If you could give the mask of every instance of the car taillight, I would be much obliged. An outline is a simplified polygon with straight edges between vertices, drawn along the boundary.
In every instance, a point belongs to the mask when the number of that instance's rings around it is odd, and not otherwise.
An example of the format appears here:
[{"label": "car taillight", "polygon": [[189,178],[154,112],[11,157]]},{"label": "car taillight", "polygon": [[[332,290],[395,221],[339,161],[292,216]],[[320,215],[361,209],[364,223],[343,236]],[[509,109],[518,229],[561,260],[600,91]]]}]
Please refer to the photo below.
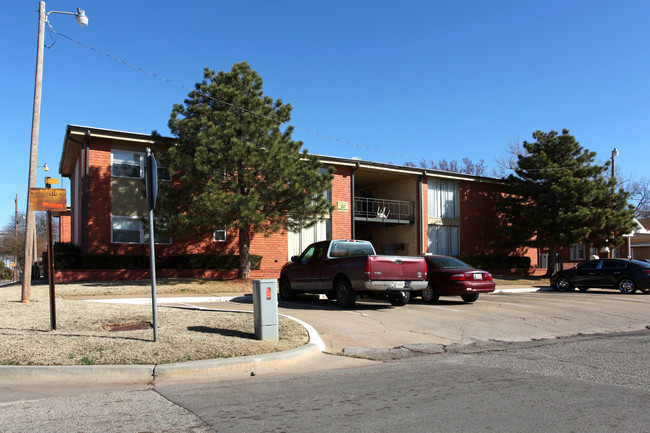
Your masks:
[{"label": "car taillight", "polygon": [[466,278],[465,274],[461,274],[455,274],[451,275],[450,280],[453,281],[465,281],[466,279]]},{"label": "car taillight", "polygon": [[368,258],[367,257],[365,262],[364,269],[364,273],[369,280],[370,277],[370,259]]},{"label": "car taillight", "polygon": [[650,270],[642,270],[643,273],[647,275],[650,275]]},{"label": "car taillight", "polygon": [[492,275],[488,272],[485,272],[483,275],[483,279],[485,280],[489,280],[489,281],[493,279]]}]

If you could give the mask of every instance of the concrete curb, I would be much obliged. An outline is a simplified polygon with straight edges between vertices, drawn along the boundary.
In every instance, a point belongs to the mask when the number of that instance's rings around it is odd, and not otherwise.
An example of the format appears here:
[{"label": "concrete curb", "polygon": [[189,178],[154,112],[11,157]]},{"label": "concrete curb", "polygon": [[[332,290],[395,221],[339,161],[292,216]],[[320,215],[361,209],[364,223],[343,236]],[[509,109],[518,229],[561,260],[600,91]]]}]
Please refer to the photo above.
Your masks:
[{"label": "concrete curb", "polygon": [[280,352],[259,355],[255,355],[233,358],[193,361],[182,363],[158,365],[153,370],[154,380],[164,380],[208,378],[223,375],[231,375],[241,373],[252,373],[262,367],[271,368],[293,362],[301,361],[308,357],[314,356],[322,353],[316,344],[309,343],[300,347]]},{"label": "concrete curb", "polygon": [[498,285],[493,293],[521,293],[540,292],[553,291],[553,288],[549,286],[539,287],[515,287],[501,286],[500,288]]},{"label": "concrete curb", "polygon": [[0,384],[45,383],[60,382],[71,383],[75,382],[82,383],[137,383],[148,384],[152,382],[155,365],[75,365],[73,366],[0,366]]}]

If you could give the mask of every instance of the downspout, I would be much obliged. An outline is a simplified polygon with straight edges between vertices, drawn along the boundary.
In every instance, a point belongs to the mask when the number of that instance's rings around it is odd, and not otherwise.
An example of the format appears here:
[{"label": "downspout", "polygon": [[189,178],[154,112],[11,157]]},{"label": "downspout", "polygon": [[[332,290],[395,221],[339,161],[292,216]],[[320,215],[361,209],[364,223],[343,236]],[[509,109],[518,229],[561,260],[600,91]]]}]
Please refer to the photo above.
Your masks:
[{"label": "downspout", "polygon": [[84,181],[83,206],[83,211],[81,227],[82,243],[82,251],[87,254],[88,252],[88,226],[89,204],[89,163],[89,156],[91,132],[87,129],[85,136],[86,140],[85,140],[84,163]]},{"label": "downspout", "polygon": [[[67,140],[74,142],[80,145],[81,156],[82,164],[82,173],[81,180],[82,184],[81,186],[82,192],[85,190],[86,176],[84,170],[87,151],[88,150],[84,149],[85,143],[77,140],[71,137],[68,132]],[[84,248],[84,237],[83,235],[84,231],[80,229],[83,225],[84,218],[84,214],[87,210],[81,204],[81,208],[80,212],[81,216],[81,220],[79,223],[79,227],[74,226],[74,229],[81,232],[81,247],[83,252],[85,252]],[[82,204],[85,198],[85,194],[82,193],[82,200]]]},{"label": "downspout", "polygon": [[360,166],[359,162],[357,162],[351,173],[351,202],[352,200],[351,207],[351,238],[356,239],[355,216],[354,217],[355,211],[355,172]]}]

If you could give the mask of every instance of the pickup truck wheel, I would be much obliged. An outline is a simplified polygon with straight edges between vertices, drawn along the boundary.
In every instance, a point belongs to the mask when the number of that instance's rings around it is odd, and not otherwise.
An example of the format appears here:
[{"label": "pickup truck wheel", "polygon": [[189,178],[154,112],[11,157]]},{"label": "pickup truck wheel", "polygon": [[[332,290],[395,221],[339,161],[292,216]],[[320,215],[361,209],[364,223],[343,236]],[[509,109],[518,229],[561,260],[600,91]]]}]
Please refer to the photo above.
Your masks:
[{"label": "pickup truck wheel", "polygon": [[431,303],[435,302],[439,300],[439,296],[431,285],[428,285],[422,292],[422,298],[425,302],[430,303]]},{"label": "pickup truck wheel", "polygon": [[462,298],[464,302],[469,303],[475,302],[478,299],[479,295],[478,293],[471,293],[469,294],[465,294],[461,295],[461,299]]},{"label": "pickup truck wheel", "polygon": [[406,305],[409,301],[410,297],[410,292],[401,291],[394,295],[390,295],[389,299],[392,306],[402,306]]},{"label": "pickup truck wheel", "polygon": [[279,286],[279,290],[280,300],[285,301],[291,301],[295,299],[295,294],[291,289],[290,283],[286,278],[281,280]]},{"label": "pickup truck wheel", "polygon": [[350,282],[345,279],[340,279],[336,284],[335,290],[336,296],[336,301],[339,306],[345,308],[354,306],[356,302],[357,295],[352,288]]}]

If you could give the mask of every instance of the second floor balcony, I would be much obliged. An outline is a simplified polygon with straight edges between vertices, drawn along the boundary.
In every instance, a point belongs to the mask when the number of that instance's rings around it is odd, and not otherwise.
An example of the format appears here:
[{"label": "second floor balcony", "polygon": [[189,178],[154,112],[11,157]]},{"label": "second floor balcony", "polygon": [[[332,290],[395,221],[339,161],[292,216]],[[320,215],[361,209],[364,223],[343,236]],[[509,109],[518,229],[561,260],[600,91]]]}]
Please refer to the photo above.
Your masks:
[{"label": "second floor balcony", "polygon": [[375,222],[379,223],[402,224],[412,224],[414,221],[414,202],[395,200],[358,197],[354,199],[354,217],[355,221]]}]

